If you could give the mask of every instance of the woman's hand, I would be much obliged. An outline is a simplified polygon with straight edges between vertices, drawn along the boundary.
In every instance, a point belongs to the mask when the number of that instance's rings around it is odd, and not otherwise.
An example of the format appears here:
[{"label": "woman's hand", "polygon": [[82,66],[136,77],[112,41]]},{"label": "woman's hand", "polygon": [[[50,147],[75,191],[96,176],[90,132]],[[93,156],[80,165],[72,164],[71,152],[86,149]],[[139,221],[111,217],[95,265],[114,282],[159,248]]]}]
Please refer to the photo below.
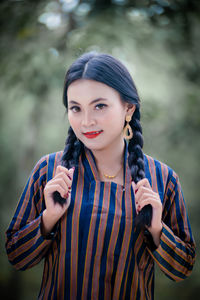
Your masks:
[{"label": "woman's hand", "polygon": [[145,178],[141,180],[136,184],[132,181],[132,186],[135,193],[135,198],[136,212],[137,214],[141,211],[143,207],[149,204],[152,206],[152,217],[151,226],[146,228],[148,229],[148,230],[151,234],[156,245],[157,246],[159,246],[160,242],[160,237],[162,229],[162,204],[160,199],[159,194],[153,191],[147,178]]},{"label": "woman's hand", "polygon": [[[73,168],[68,170],[68,169],[62,166],[57,166],[55,176],[47,183],[44,189],[44,196],[45,200],[46,208],[43,213],[42,220],[42,233],[45,235],[51,231],[56,223],[61,218],[68,208],[70,204],[71,200],[71,188],[73,177],[74,170]],[[55,203],[53,198],[53,194],[55,191],[59,192],[61,196],[61,197],[66,198],[66,202],[62,205],[58,203]]]}]

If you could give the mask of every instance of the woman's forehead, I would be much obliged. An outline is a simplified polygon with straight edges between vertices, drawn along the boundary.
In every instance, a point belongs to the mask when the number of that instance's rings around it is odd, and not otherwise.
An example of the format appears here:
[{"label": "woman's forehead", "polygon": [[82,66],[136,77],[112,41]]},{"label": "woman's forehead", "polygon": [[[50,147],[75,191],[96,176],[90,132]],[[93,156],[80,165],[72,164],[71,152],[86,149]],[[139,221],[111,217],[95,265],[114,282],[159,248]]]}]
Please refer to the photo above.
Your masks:
[{"label": "woman's forehead", "polygon": [[84,79],[80,79],[75,81],[68,87],[67,95],[68,97],[68,101],[72,100],[75,101],[81,100],[82,98],[86,99],[86,98],[91,101],[96,99],[99,98],[106,98],[115,97],[120,98],[119,94],[116,90],[109,86],[101,82],[96,81],[94,80]]}]

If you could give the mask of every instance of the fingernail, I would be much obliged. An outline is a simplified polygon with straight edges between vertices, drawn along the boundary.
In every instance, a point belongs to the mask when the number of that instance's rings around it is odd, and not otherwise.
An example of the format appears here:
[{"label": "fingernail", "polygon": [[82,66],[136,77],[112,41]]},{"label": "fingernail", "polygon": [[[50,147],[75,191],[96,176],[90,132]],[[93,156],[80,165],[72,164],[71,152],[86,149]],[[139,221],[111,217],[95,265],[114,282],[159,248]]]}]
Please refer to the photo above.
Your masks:
[{"label": "fingernail", "polygon": [[71,190],[71,186],[67,188],[69,189],[67,190]]},{"label": "fingernail", "polygon": [[71,181],[72,179],[70,175],[69,174],[68,176]]},{"label": "fingernail", "polygon": [[138,204],[137,200],[136,203],[137,204]]},{"label": "fingernail", "polygon": [[68,191],[64,196],[64,198],[67,198],[69,194]]},{"label": "fingernail", "polygon": [[72,169],[75,170],[75,167],[73,165]]},{"label": "fingernail", "polygon": [[138,189],[135,189],[135,195],[137,193]]}]

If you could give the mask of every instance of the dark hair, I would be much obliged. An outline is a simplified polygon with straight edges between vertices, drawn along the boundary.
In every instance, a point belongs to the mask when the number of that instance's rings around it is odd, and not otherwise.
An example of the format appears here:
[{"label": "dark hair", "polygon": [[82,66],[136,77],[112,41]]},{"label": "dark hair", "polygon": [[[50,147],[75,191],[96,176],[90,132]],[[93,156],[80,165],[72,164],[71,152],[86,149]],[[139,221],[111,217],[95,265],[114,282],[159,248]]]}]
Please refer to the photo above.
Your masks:
[{"label": "dark hair", "polygon": [[[142,149],[143,145],[142,128],[140,122],[140,100],[135,85],[131,76],[127,69],[119,60],[108,54],[102,53],[90,52],[82,55],[71,65],[66,74],[64,85],[63,98],[63,103],[68,110],[67,92],[69,85],[73,82],[79,79],[88,79],[97,81],[105,84],[115,89],[119,93],[121,100],[133,104],[137,106],[129,124],[133,131],[133,138],[129,141],[128,148],[129,154],[128,161],[131,172],[132,179],[137,183],[140,180],[145,177],[144,168],[144,158]],[[62,163],[65,167],[70,168],[78,164],[78,160],[83,148],[82,142],[77,139],[71,127],[69,129],[62,160]],[[150,226],[151,220],[151,206],[146,206],[136,218],[136,224],[141,227],[144,227],[144,223]]]}]

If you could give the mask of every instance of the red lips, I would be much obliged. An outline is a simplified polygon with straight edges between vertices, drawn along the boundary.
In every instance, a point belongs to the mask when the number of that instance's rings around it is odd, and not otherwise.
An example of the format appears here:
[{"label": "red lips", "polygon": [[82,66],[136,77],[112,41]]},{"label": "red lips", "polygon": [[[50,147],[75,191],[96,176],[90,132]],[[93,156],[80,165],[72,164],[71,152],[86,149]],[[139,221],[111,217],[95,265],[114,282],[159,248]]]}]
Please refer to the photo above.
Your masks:
[{"label": "red lips", "polygon": [[94,131],[83,133],[84,135],[85,136],[90,139],[95,138],[100,135],[103,131],[104,130],[99,130],[101,131]]}]

